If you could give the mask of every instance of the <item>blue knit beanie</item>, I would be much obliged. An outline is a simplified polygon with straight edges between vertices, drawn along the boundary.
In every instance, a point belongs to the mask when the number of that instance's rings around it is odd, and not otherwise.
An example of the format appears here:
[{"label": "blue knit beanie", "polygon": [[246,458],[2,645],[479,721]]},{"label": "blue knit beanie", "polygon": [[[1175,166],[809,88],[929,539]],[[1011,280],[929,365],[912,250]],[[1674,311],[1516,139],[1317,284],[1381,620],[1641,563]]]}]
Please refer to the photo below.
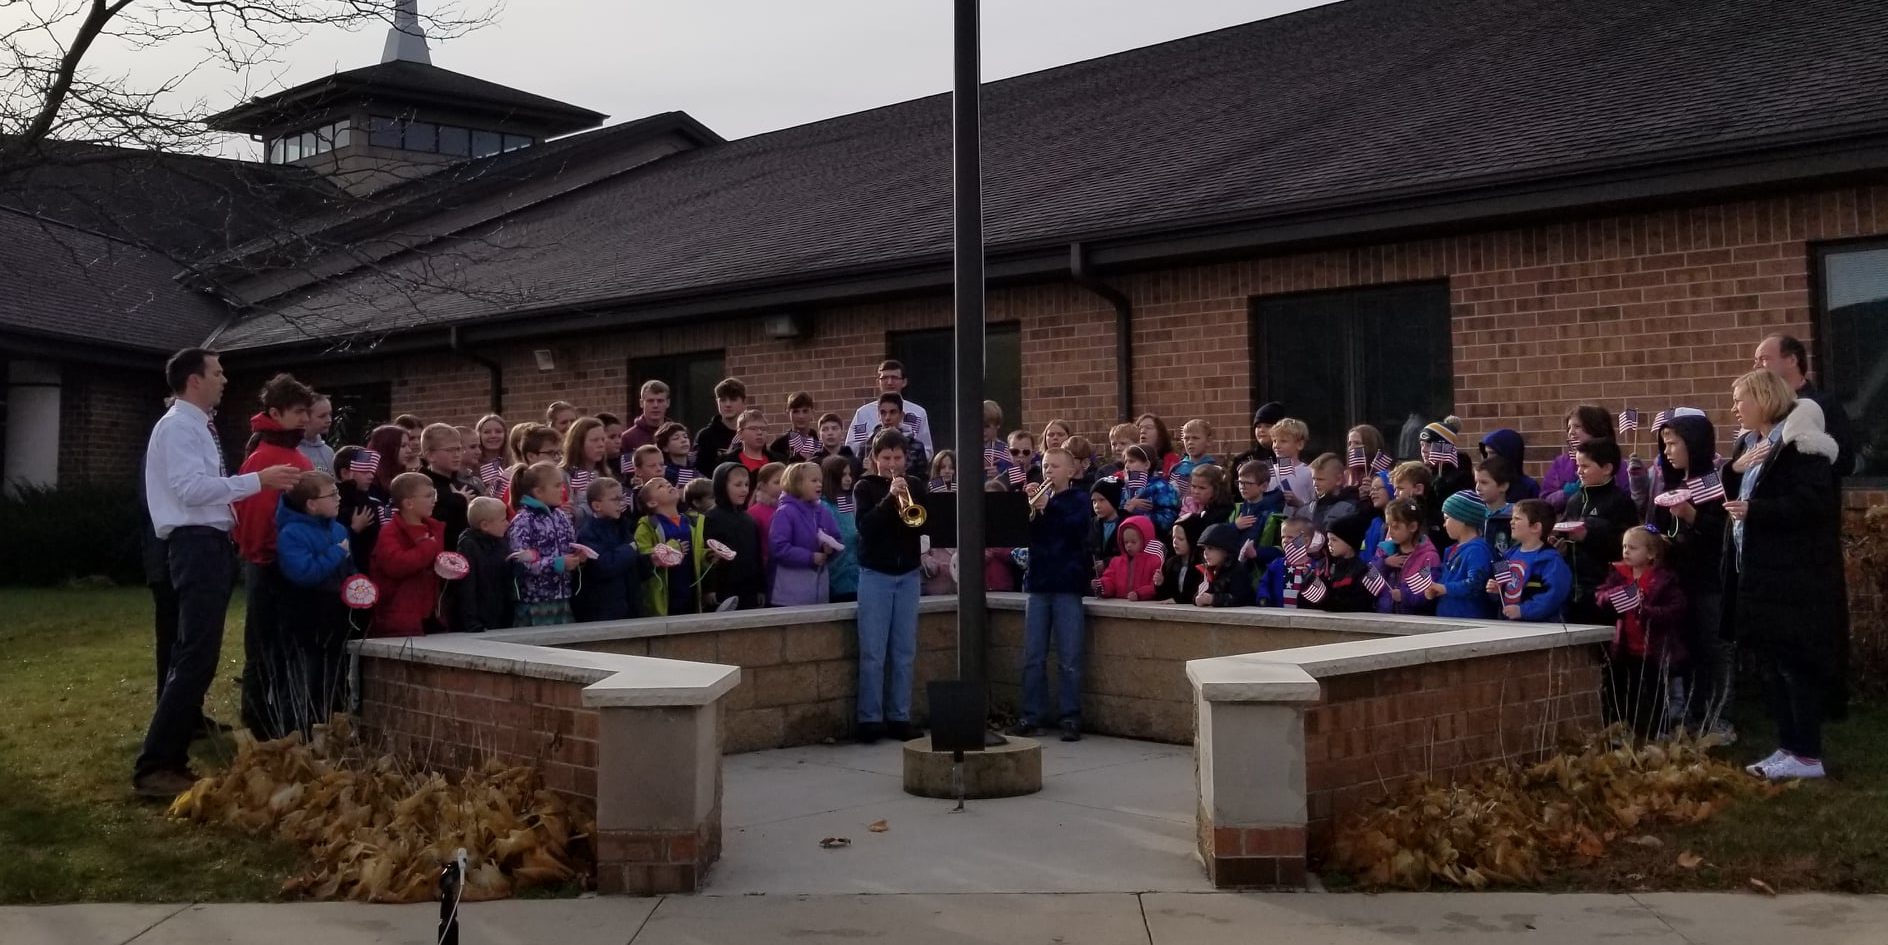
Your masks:
[{"label": "blue knit beanie", "polygon": [[1488,514],[1488,509],[1477,495],[1467,490],[1462,490],[1450,495],[1443,503],[1443,512],[1445,516],[1455,519],[1479,531],[1484,527]]}]

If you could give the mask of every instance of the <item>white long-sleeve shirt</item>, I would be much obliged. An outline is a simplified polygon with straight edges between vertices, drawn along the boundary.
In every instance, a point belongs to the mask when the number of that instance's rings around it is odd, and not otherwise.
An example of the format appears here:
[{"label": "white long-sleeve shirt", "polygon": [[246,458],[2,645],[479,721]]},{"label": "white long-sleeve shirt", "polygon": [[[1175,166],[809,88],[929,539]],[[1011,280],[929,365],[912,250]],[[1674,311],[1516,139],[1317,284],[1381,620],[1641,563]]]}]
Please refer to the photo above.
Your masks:
[{"label": "white long-sleeve shirt", "polygon": [[236,522],[232,504],[261,491],[258,474],[224,477],[221,454],[209,428],[210,418],[199,408],[178,398],[154,427],[146,450],[145,481],[147,504],[157,538],[167,538],[173,529],[184,526],[205,526],[228,532]]},{"label": "white long-sleeve shirt", "polygon": [[[849,428],[846,443],[853,451],[856,456],[864,456],[870,439],[880,428],[878,409],[879,401],[876,399],[859,407]],[[921,406],[909,400],[903,402],[904,420],[901,428],[915,436],[924,447],[925,455],[935,455],[931,430],[926,412]]]}]

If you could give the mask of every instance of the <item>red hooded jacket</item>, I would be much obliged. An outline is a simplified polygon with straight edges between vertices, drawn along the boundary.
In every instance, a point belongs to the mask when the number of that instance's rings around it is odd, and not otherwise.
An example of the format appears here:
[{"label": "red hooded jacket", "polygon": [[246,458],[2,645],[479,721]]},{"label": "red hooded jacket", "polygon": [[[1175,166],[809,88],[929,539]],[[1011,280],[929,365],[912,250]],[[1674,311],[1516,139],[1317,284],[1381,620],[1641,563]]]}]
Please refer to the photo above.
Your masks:
[{"label": "red hooded jacket", "polygon": [[444,547],[444,523],[428,517],[420,525],[411,525],[397,517],[381,528],[372,553],[370,575],[380,592],[369,633],[370,637],[418,636],[426,634],[428,618],[436,618],[442,580],[434,570],[436,556],[449,549]]},{"label": "red hooded jacket", "polygon": [[[1154,526],[1148,516],[1134,515],[1125,519],[1116,527],[1114,539],[1120,553],[1109,559],[1101,578],[1101,598],[1125,599],[1131,592],[1137,601],[1148,601],[1156,598],[1156,580],[1160,576],[1164,562],[1163,557],[1147,553],[1144,546],[1154,536]],[[1143,549],[1132,555],[1126,553],[1123,541],[1123,532],[1133,528],[1142,537]]]},{"label": "red hooded jacket", "polygon": [[[268,565],[276,560],[276,515],[281,493],[274,490],[265,489],[234,504],[236,522],[234,536],[244,560],[259,565]],[[305,471],[313,469],[312,462],[297,449],[303,434],[298,430],[287,430],[270,418],[265,411],[251,417],[251,431],[260,441],[240,467],[239,474],[255,473],[275,465],[291,465]]]},{"label": "red hooded jacket", "polygon": [[1596,593],[1596,599],[1608,612],[1614,612],[1607,597],[1615,590],[1630,584],[1638,585],[1641,601],[1639,607],[1624,614],[1616,614],[1616,633],[1613,645],[1616,652],[1635,657],[1657,661],[1684,659],[1685,651],[1682,641],[1687,605],[1674,573],[1662,564],[1655,565],[1635,579],[1630,566],[1618,561]]}]

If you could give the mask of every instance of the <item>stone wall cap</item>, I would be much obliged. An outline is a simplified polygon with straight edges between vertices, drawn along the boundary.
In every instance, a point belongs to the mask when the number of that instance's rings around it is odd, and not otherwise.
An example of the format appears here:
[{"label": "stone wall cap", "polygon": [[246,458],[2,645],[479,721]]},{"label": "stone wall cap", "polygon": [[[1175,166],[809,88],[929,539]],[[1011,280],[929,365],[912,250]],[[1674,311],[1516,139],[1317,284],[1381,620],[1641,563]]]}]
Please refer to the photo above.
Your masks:
[{"label": "stone wall cap", "polygon": [[[745,629],[787,627],[831,623],[850,623],[856,620],[857,604],[841,603],[760,609],[568,624],[554,627],[491,631],[479,635],[489,640],[545,647],[568,647],[604,641],[649,638]],[[919,613],[956,612],[956,596],[921,597]]]},{"label": "stone wall cap", "polygon": [[739,683],[740,668],[726,665],[550,647],[493,639],[495,635],[450,633],[423,637],[366,639],[351,644],[360,656],[584,684],[585,706],[681,706],[709,704]]},{"label": "stone wall cap", "polygon": [[1212,702],[1316,703],[1321,697],[1321,686],[1315,678],[1293,663],[1263,660],[1255,655],[1190,660],[1186,665],[1186,675],[1202,699]]}]

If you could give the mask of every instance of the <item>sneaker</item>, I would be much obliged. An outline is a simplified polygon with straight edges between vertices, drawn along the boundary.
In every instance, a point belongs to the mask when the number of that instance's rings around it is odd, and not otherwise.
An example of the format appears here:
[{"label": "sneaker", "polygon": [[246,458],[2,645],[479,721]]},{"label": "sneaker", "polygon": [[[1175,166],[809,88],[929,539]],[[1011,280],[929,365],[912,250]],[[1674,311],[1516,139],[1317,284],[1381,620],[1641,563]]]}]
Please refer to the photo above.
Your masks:
[{"label": "sneaker", "polygon": [[1080,723],[1072,719],[1061,722],[1061,742],[1076,742],[1082,739]]},{"label": "sneaker", "polygon": [[1031,722],[1024,720],[1016,723],[1006,730],[1007,735],[1019,737],[1033,737],[1039,732],[1038,726]]},{"label": "sneaker", "polygon": [[1763,769],[1763,776],[1772,781],[1820,779],[1825,777],[1825,770],[1820,760],[1806,759],[1786,754],[1784,758]]},{"label": "sneaker", "polygon": [[874,722],[863,722],[858,724],[855,733],[855,740],[860,744],[867,745],[874,744],[884,736],[886,729],[884,723]]},{"label": "sneaker", "polygon": [[1761,760],[1746,766],[1744,770],[1753,776],[1766,777],[1766,770],[1789,756],[1786,752],[1779,748],[1770,755]]},{"label": "sneaker", "polygon": [[922,728],[908,721],[902,720],[895,720],[888,723],[886,728],[889,739],[900,742],[905,742],[922,737],[924,733]]},{"label": "sneaker", "polygon": [[178,795],[190,790],[196,782],[196,777],[187,770],[160,770],[135,778],[133,784],[134,794],[141,798],[170,802]]}]

